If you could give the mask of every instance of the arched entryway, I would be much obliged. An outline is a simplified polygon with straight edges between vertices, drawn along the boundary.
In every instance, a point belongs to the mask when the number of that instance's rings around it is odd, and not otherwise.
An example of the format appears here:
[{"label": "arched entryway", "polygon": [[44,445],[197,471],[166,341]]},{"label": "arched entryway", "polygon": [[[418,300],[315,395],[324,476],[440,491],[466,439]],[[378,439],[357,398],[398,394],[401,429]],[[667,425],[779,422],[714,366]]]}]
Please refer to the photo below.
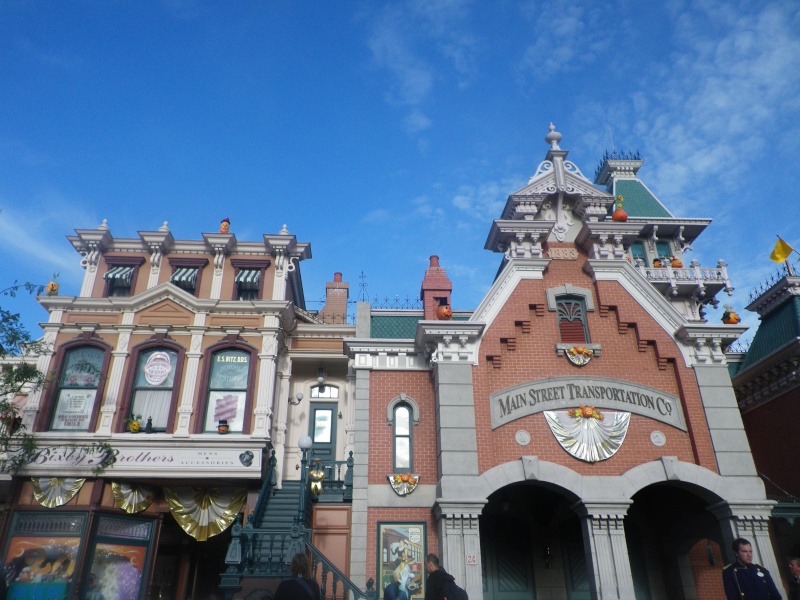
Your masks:
[{"label": "arched entryway", "polygon": [[633,496],[633,502],[624,521],[624,526],[636,596],[636,600],[701,600],[705,598],[720,598],[724,596],[721,579],[724,560],[721,552],[722,532],[717,518],[708,509],[717,499],[711,502],[687,484],[658,483],[642,489]]},{"label": "arched entryway", "polygon": [[535,600],[539,598],[565,597],[574,600],[589,600],[589,584],[579,519],[571,507],[578,500],[569,492],[549,485],[533,482],[520,482],[506,486],[490,495],[479,520],[480,526],[484,600]]}]

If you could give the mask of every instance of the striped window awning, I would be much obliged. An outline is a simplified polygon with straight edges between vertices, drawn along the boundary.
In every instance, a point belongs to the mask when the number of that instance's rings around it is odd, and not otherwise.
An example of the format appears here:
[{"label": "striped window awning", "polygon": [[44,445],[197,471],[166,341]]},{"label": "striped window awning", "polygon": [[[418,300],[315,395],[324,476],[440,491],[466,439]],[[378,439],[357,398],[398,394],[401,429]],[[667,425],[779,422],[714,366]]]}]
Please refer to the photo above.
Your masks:
[{"label": "striped window awning", "polygon": [[117,266],[109,269],[103,276],[104,279],[111,281],[119,285],[131,285],[132,278],[134,270],[134,267],[128,266]]},{"label": "striped window awning", "polygon": [[242,269],[237,274],[235,278],[235,283],[245,289],[257,289],[259,285],[261,271],[258,269]]},{"label": "striped window awning", "polygon": [[195,288],[199,268],[193,267],[189,268],[178,268],[172,275],[170,281],[175,284],[181,287]]}]

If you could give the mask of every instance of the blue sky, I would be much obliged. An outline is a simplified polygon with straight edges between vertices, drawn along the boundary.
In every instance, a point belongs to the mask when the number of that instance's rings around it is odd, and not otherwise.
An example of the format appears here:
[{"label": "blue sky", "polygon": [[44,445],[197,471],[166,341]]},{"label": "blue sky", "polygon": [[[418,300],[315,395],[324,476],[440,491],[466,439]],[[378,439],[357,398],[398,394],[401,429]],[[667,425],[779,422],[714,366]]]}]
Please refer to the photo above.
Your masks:
[{"label": "blue sky", "polygon": [[[351,300],[358,300],[362,273],[370,299],[417,297],[430,254],[438,254],[454,285],[454,308],[474,308],[492,283],[500,257],[483,249],[490,226],[509,194],[524,185],[548,150],[543,140],[551,120],[564,137],[560,145],[590,178],[605,149],[638,149],[645,160],[640,176],[676,216],[714,218],[689,255],[708,267],[725,258],[737,292],[729,301],[753,327],[758,318],[744,310],[749,293],[777,266],[767,259],[778,234],[800,249],[798,189],[800,181],[800,6],[795,2],[703,1],[654,3],[630,1],[368,1],[237,2],[121,1],[2,2],[0,8],[0,289],[17,280],[45,283],[57,271],[64,296],[78,293],[83,272],[66,236],[107,219],[114,237],[134,237],[167,221],[175,238],[196,239],[228,216],[238,240],[257,240],[286,226],[300,241],[311,242],[313,258],[301,264],[308,309],[320,308],[326,284],[338,270],[351,285]],[[32,332],[47,315],[32,298],[1,299],[2,306],[22,313]],[[718,323],[722,306],[708,318]]]}]

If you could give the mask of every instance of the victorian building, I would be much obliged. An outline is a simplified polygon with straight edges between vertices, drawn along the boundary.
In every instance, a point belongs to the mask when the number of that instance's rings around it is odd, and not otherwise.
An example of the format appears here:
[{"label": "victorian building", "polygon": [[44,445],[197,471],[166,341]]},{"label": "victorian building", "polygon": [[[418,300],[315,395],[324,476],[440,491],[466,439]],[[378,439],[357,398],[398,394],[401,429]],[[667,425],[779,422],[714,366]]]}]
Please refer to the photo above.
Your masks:
[{"label": "victorian building", "polygon": [[797,368],[800,360],[800,278],[796,275],[788,263],[774,274],[757,290],[751,293],[751,302],[746,309],[758,313],[760,320],[759,328],[746,352],[733,352],[729,354],[729,363],[734,387],[756,466],[765,483],[768,497],[776,502],[772,515],[772,529],[776,551],[782,560],[800,555],[800,477],[794,464],[800,448],[792,415],[800,396]]},{"label": "victorian building", "polygon": [[[87,269],[79,295],[41,297],[50,317],[43,330],[52,352],[38,358],[53,383],[25,398],[22,418],[36,433],[42,451],[16,478],[4,528],[7,571],[18,589],[42,583],[42,572],[22,574],[33,558],[45,557],[37,568],[69,572],[58,580],[64,593],[83,598],[123,571],[138,583],[134,597],[187,598],[220,582],[228,597],[242,597],[282,572],[288,544],[308,544],[328,597],[340,582],[357,596],[370,587],[380,596],[399,579],[412,597],[424,597],[424,555],[434,551],[472,599],[689,599],[721,596],[721,569],[735,536],[752,540],[756,561],[778,572],[768,526],[772,506],[754,466],[724,351],[746,328],[708,322],[706,314],[731,287],[725,263],[703,267],[686,254],[711,220],[675,217],[638,176],[642,158],[628,153],[606,155],[590,181],[560,147],[561,135],[551,125],[545,156],[526,186],[512,193],[489,230],[485,250],[497,253],[499,268],[483,301],[468,310],[452,309],[457,293],[436,255],[421,278],[420,309],[379,309],[357,302],[354,319],[347,319],[348,286],[338,273],[326,286],[327,305],[319,312],[306,310],[300,264],[311,257],[310,247],[284,229],[253,243],[226,231],[175,241],[166,226],[131,238],[114,238],[105,224],[69,237]],[[118,461],[99,475],[91,471],[92,455],[73,446],[102,439],[113,445]],[[306,502],[309,479],[315,487],[311,509]],[[291,500],[288,514],[281,513],[280,498]]]}]

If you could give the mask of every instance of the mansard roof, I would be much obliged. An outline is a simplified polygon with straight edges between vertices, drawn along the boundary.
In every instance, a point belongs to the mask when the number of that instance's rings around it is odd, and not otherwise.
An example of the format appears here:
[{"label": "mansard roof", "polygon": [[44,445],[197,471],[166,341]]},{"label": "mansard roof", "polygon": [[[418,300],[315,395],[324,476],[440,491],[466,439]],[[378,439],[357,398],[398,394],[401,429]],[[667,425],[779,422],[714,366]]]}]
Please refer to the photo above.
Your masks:
[{"label": "mansard roof", "polygon": [[614,196],[623,195],[623,206],[629,217],[658,218],[670,218],[675,217],[647,187],[641,180],[637,179],[622,179],[613,181],[613,192]]}]

